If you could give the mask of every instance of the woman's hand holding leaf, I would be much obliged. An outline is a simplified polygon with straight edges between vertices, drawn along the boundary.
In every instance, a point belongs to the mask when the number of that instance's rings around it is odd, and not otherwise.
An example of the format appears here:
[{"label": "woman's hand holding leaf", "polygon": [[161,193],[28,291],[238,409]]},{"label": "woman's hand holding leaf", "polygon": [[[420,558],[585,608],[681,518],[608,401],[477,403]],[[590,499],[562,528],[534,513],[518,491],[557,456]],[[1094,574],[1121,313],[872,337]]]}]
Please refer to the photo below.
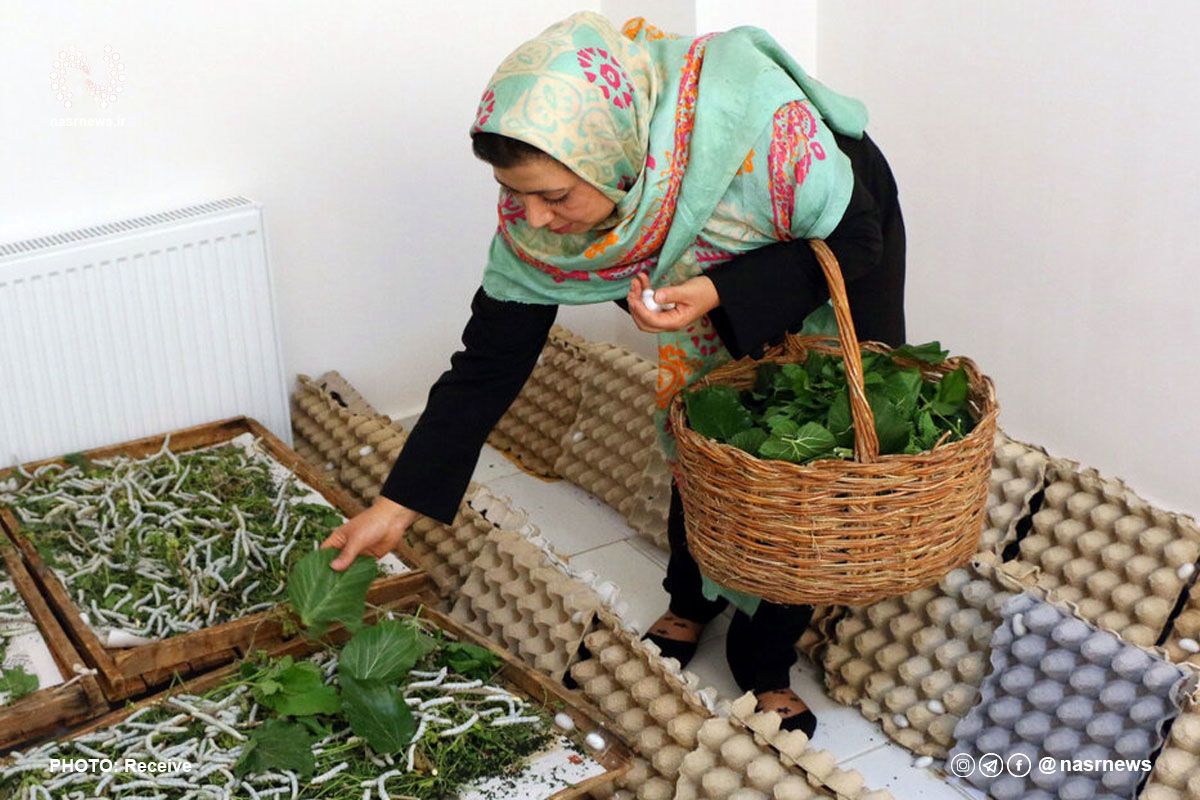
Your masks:
[{"label": "woman's hand holding leaf", "polygon": [[346,569],[357,555],[369,555],[378,558],[392,551],[399,543],[408,527],[417,517],[418,513],[380,495],[369,509],[358,514],[339,527],[321,544],[321,548],[338,548],[342,553],[331,563],[332,569],[340,571]]}]

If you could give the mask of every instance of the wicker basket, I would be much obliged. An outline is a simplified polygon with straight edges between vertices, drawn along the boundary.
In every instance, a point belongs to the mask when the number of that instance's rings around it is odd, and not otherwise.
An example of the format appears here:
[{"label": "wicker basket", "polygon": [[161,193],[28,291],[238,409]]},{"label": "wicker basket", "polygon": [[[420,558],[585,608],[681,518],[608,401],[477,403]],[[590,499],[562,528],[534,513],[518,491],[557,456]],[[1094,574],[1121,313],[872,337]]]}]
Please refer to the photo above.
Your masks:
[{"label": "wicker basket", "polygon": [[[824,241],[812,240],[811,245],[828,281],[840,338],[787,336],[785,343],[768,351],[763,360],[804,363],[810,351],[844,356],[855,432],[855,461],[829,459],[802,465],[758,458],[738,448],[716,442],[688,428],[682,392],[673,399],[669,418],[678,443],[677,479],[684,504],[688,548],[706,575],[721,585],[778,603],[863,605],[933,584],[974,555],[982,529],[998,410],[993,383],[968,358],[956,357],[936,365],[898,359],[901,363],[919,368],[926,378],[938,378],[963,365],[969,379],[968,407],[977,424],[965,438],[917,455],[880,455],[873,417],[863,387],[862,361],[839,265]],[[742,389],[753,385],[758,361],[745,358],[725,365],[696,382],[695,387],[723,384]],[[891,352],[885,344],[864,343],[865,350]]]}]

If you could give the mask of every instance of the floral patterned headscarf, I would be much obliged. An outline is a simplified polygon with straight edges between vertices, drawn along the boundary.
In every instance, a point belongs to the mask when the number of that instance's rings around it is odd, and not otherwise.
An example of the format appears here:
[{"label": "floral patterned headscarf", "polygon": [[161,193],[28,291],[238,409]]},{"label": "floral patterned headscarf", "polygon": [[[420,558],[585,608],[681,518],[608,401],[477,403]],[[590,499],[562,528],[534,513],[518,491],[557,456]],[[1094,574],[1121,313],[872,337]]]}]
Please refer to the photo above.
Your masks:
[{"label": "floral patterned headscarf", "polygon": [[[619,32],[599,14],[583,11],[551,27],[504,59],[483,95],[472,131],[497,133],[526,142],[551,155],[617,204],[613,215],[594,232],[565,236],[527,225],[523,209],[505,189],[500,192],[498,231],[492,243],[482,286],[496,299],[545,304],[595,303],[624,297],[633,275],[647,271],[653,288],[675,285],[736,254],[783,239],[824,237],[838,224],[849,200],[854,180],[848,159],[839,151],[828,128],[859,138],[867,120],[862,103],[834,93],[808,76],[763,30],[746,27],[690,39],[668,35],[637,18]],[[706,317],[687,330],[659,335],[659,428],[668,459],[674,460],[674,443],[665,424],[665,410],[674,393],[729,357]]]}]

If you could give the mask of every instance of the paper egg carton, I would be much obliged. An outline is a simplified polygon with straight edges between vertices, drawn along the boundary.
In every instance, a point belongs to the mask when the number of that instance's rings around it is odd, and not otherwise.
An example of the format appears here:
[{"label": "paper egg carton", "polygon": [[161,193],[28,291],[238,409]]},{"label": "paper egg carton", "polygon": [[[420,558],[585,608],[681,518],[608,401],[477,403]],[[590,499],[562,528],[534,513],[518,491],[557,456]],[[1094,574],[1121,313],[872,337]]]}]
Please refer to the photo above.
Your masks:
[{"label": "paper egg carton", "polygon": [[[1197,577],[1200,572],[1200,565],[1192,566],[1182,565],[1176,569],[1176,574],[1185,584],[1182,608],[1176,617],[1170,622],[1163,646],[1173,661],[1190,663],[1200,666],[1200,591],[1196,587]],[[1183,532],[1190,539],[1196,535],[1197,523],[1192,517],[1173,513],[1160,514],[1159,519],[1166,522],[1166,530]]]},{"label": "paper egg carton", "polygon": [[[857,800],[883,800],[889,793],[865,791],[861,774],[835,768],[836,758],[830,753],[810,747],[805,733],[781,731],[778,713],[754,713],[756,699],[749,693],[733,703],[718,701],[715,689],[698,689],[699,679],[691,672],[680,670],[677,660],[663,658],[656,646],[639,638],[605,610],[598,613],[598,627],[584,639],[590,656],[571,667],[572,678],[648,765],[646,780],[657,781],[650,795],[658,796],[668,783],[676,787],[672,797],[751,798],[781,798],[838,797]],[[748,743],[757,751],[746,760],[749,770],[724,764],[721,743],[735,734],[739,739],[726,750]],[[739,775],[739,784],[730,786],[709,779],[706,787],[701,773],[723,766]]]},{"label": "paper egg carton", "polygon": [[458,589],[471,571],[474,559],[482,549],[487,536],[495,529],[495,525],[481,512],[471,506],[470,498],[482,489],[478,484],[470,483],[452,523],[448,525],[426,516],[419,516],[407,530],[406,539],[421,569],[426,571],[444,598]]},{"label": "paper egg carton", "polygon": [[654,421],[657,369],[654,363],[624,348],[613,345],[595,344],[587,352],[587,362],[581,377],[582,398],[578,416],[562,439],[562,452],[554,466],[556,472],[599,498],[622,514],[633,527],[661,546],[666,546],[666,520],[670,497],[670,475],[659,444]]},{"label": "paper egg carton", "polygon": [[952,570],[937,585],[863,607],[850,608],[835,626],[834,634],[823,655],[826,686],[832,698],[848,705],[857,705],[867,718],[880,723],[885,733],[915,754],[944,758],[954,741],[954,727],[978,701],[979,689],[990,667],[988,659],[992,634],[1000,623],[999,606],[1023,586],[1037,581],[1036,571],[1015,563],[1001,564],[995,554],[983,553],[965,567]]},{"label": "paper egg carton", "polygon": [[849,610],[846,606],[826,605],[814,607],[812,619],[796,644],[797,650],[815,664],[823,663],[824,654],[830,642],[834,640],[837,625]]},{"label": "paper egg carton", "polygon": [[[1076,463],[1054,458],[1048,466],[1043,504],[1033,517],[1033,527],[1020,543],[1018,561],[1039,568],[1059,599],[1076,604],[1081,616],[1101,627],[1111,629],[1130,642],[1147,647],[1158,643],[1181,595],[1192,579],[1200,553],[1200,531],[1193,519],[1157,509],[1128,489],[1121,480],[1103,478],[1093,469],[1078,471]],[[1197,615],[1186,618],[1177,640],[1192,626]],[[1186,654],[1176,647],[1175,655],[1182,658]]]},{"label": "paper egg carton", "polygon": [[1147,783],[1140,796],[1141,800],[1193,800],[1200,797],[1200,701],[1193,695],[1185,701],[1183,711],[1172,725],[1162,750],[1157,757]]},{"label": "paper egg carton", "polygon": [[318,469],[320,476],[324,479],[336,484],[335,478],[329,475],[320,469],[323,464],[323,459],[320,452],[306,439],[300,436],[293,427],[294,434],[293,441],[293,448],[302,459]]},{"label": "paper egg carton", "polygon": [[711,689],[698,692],[698,679],[693,673],[680,671],[677,660],[661,658],[657,647],[622,629],[610,615],[602,612],[601,623],[583,639],[589,656],[573,664],[569,673],[581,690],[604,714],[637,754],[648,760],[658,773],[673,781],[678,773],[678,766],[690,748],[695,747],[695,732],[716,707],[716,692]]},{"label": "paper egg carton", "polygon": [[509,650],[530,665],[556,679],[561,679],[576,656],[585,635],[591,627],[594,614],[602,600],[591,586],[563,572],[549,557],[545,550],[531,542],[525,533],[497,528],[487,534],[454,598],[451,615]]},{"label": "paper egg carton", "polygon": [[291,418],[293,433],[293,449],[315,468],[322,479],[346,491],[361,501],[362,497],[348,483],[343,481],[343,466],[348,465],[348,457],[344,448],[329,435],[318,422],[303,412],[294,408]]},{"label": "paper egg carton", "polygon": [[377,497],[407,438],[408,432],[398,423],[385,416],[378,416],[357,419],[349,430],[352,436],[342,468],[342,480],[352,486],[368,504]]},{"label": "paper egg carton", "polygon": [[339,373],[331,370],[324,373],[313,381],[315,387],[337,404],[353,415],[370,417],[379,416],[379,412]]},{"label": "paper egg carton", "polygon": [[[1171,663],[1161,649],[1145,648],[1123,640],[1116,632],[1099,628],[1079,616],[1072,604],[1055,601],[1055,593],[1033,590],[1013,595],[998,609],[1002,619],[991,640],[991,673],[982,685],[980,702],[955,728],[956,743],[948,758],[996,753],[1010,766],[991,776],[976,768],[965,779],[997,800],[1111,800],[1134,797],[1144,772],[1137,769],[1112,769],[1075,772],[1059,768],[1049,771],[1041,769],[1042,759],[1138,762],[1151,759],[1162,743],[1161,733],[1179,713],[1185,697],[1196,688],[1196,669]],[[1029,769],[1024,776],[1013,772],[1010,760],[1023,756]]]},{"label": "paper egg carton", "polygon": [[296,444],[304,449],[310,460],[314,452],[320,457],[314,462],[323,473],[328,474],[367,505],[378,496],[381,487],[407,437],[407,432],[398,424],[385,415],[377,414],[353,388],[337,372],[328,372],[315,380],[300,374],[297,388],[292,397],[292,421]]},{"label": "paper egg carton", "polygon": [[981,535],[979,549],[1001,555],[1006,547],[1017,540],[1019,524],[1029,516],[1031,502],[1044,488],[1049,456],[1040,448],[1011,439],[998,429],[994,438],[993,460],[985,511],[985,524]]},{"label": "paper egg carton", "polygon": [[563,436],[578,415],[581,395],[580,382],[589,342],[557,324],[552,329],[537,365],[516,399],[490,434],[488,443],[506,453],[530,472],[545,477],[559,477],[553,466],[560,456]]},{"label": "paper egg carton", "polygon": [[847,800],[889,800],[893,796],[887,791],[865,789],[863,775],[857,771],[838,769],[833,753],[809,747],[807,737],[800,731],[781,731],[779,714],[754,711],[757,700],[751,692],[728,704],[728,715],[707,719],[696,733],[697,745],[681,763],[676,799],[681,800],[717,800],[764,797],[782,800],[835,797]]},{"label": "paper egg carton", "polygon": [[643,758],[635,756],[631,761],[631,769],[612,783],[597,787],[590,791],[588,796],[595,800],[674,800],[676,789],[675,781],[667,778],[657,771],[650,762]]}]

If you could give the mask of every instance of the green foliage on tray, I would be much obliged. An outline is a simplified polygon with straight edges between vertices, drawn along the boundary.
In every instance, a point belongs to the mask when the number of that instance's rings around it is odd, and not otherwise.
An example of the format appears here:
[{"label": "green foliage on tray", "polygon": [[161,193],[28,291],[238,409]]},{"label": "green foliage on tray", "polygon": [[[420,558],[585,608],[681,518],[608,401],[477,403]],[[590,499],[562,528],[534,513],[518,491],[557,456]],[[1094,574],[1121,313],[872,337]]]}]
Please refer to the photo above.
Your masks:
[{"label": "green foliage on tray", "polygon": [[[10,638],[23,633],[38,631],[23,600],[9,579],[0,560],[0,622],[0,665],[7,661],[7,645]],[[21,664],[14,664],[0,669],[0,705],[8,704],[39,689],[39,680],[37,676],[27,672]]]},{"label": "green foliage on tray", "polygon": [[[405,695],[404,686],[413,680],[408,674],[419,664],[440,666],[459,675],[490,680],[502,665],[497,655],[484,648],[447,639],[441,631],[425,632],[414,619],[387,619],[363,626],[367,590],[375,573],[375,559],[360,556],[342,573],[329,567],[338,551],[324,548],[307,554],[294,565],[287,583],[288,598],[307,632],[315,636],[337,621],[355,633],[339,651],[335,683],[326,683],[320,668],[309,661],[296,662],[289,656],[260,663],[248,661],[241,666],[241,682],[250,686],[252,698],[278,715],[255,728],[234,770],[238,776],[280,769],[307,776],[314,772],[314,736],[328,736],[332,729],[346,726],[378,755],[399,755],[411,745],[419,727]],[[510,760],[534,750],[547,738],[545,726],[536,726],[524,733],[476,728],[485,742],[497,744],[496,754]],[[492,756],[492,750],[485,750],[480,767]],[[479,765],[462,774],[479,774]],[[507,747],[499,747],[500,741],[512,741]]]},{"label": "green foliage on tray", "polygon": [[[854,432],[844,364],[841,356],[810,353],[803,364],[764,362],[758,366],[754,387],[742,391],[721,385],[700,388],[684,395],[690,428],[703,436],[731,445],[758,457],[802,464],[824,459],[853,459]],[[864,390],[875,419],[880,455],[923,453],[942,443],[962,439],[975,425],[967,406],[968,378],[962,366],[949,372],[939,381],[925,380],[917,367],[899,365],[894,357],[934,364],[944,362],[948,354],[936,341],[917,346],[906,345],[887,354],[863,351]]]},{"label": "green foliage on tray", "polygon": [[0,696],[6,696],[9,702],[13,701],[32,693],[39,688],[39,681],[36,675],[29,674],[20,664],[10,668],[6,667],[0,670]]}]

